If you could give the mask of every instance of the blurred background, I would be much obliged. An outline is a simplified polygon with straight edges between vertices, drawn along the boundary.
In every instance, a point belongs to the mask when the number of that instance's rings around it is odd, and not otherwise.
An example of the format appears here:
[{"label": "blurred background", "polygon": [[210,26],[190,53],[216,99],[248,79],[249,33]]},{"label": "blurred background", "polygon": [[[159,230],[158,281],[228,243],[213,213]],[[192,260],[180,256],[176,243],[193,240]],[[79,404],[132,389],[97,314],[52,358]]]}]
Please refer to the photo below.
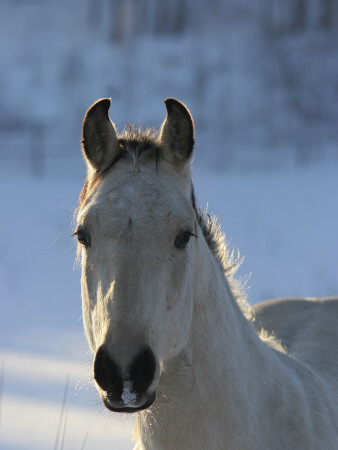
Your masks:
[{"label": "blurred background", "polygon": [[110,114],[120,132],[128,122],[159,128],[165,117],[164,97],[176,97],[189,107],[196,124],[195,187],[199,203],[218,215],[230,243],[246,258],[238,274],[248,285],[248,299],[252,304],[269,297],[284,296],[338,296],[338,126],[338,3],[331,0],[0,0],[0,188],[2,209],[0,243],[0,449],[54,449],[132,448],[132,419],[123,419],[104,412],[91,383],[91,356],[82,330],[79,270],[73,267],[76,247],[71,237],[74,211],[85,174],[85,166],[80,152],[81,124],[87,108],[100,97],[112,97]]}]

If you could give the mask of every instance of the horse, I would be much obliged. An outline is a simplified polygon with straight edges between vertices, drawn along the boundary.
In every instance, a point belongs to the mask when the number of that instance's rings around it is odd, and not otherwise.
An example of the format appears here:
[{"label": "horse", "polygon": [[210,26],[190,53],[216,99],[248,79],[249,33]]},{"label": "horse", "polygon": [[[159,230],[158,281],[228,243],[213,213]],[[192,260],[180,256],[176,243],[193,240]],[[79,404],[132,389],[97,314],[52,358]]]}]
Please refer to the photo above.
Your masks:
[{"label": "horse", "polygon": [[81,286],[84,329],[93,354],[93,379],[103,403],[109,411],[136,414],[135,449],[231,449],[235,450],[290,449],[338,449],[338,298],[312,299],[277,299],[250,307],[246,301],[244,290],[236,278],[237,259],[227,246],[218,221],[196,205],[191,168],[194,144],[194,123],[188,108],[176,99],[165,99],[166,117],[159,131],[128,126],[120,135],[109,116],[110,99],[100,99],[89,108],[84,118],[82,132],[82,149],[87,168],[87,177],[80,196],[75,229],[81,263]]}]

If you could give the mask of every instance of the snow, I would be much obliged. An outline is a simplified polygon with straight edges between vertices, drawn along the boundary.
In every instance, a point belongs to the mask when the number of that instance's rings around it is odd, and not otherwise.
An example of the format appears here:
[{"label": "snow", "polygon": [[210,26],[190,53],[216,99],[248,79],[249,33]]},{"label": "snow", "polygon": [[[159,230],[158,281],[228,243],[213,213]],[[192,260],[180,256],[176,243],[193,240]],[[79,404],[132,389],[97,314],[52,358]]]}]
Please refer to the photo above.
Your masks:
[{"label": "snow", "polygon": [[131,390],[131,386],[127,386],[127,382],[124,387],[122,392],[121,399],[126,406],[128,405],[132,406],[135,402],[137,398],[137,395]]},{"label": "snow", "polygon": [[[43,400],[34,400],[20,396],[5,396],[3,404],[3,412],[1,440],[0,448],[6,450],[45,449],[54,447],[57,437],[57,430],[60,417],[60,406],[54,402]],[[82,448],[93,449],[117,448],[123,450],[132,448],[131,437],[131,425],[120,421],[99,416],[91,407],[83,407],[67,406],[66,428],[61,434],[59,440],[61,446],[61,438],[64,432],[64,449],[78,449]]]},{"label": "snow", "polygon": [[196,171],[197,184],[201,181],[203,187],[197,190],[202,205],[209,201],[209,209],[218,215],[228,238],[233,246],[239,249],[245,260],[240,271],[242,275],[253,273],[248,283],[248,298],[252,304],[270,297],[285,296],[330,296],[337,295],[336,273],[338,268],[337,251],[338,201],[336,195],[338,184],[338,167],[334,165],[325,167],[320,165],[309,169],[280,171],[214,174],[207,174]]},{"label": "snow", "polygon": [[[91,372],[78,357],[75,352],[72,359],[61,359],[51,352],[50,356],[26,353],[2,351],[0,355],[0,359],[4,364],[4,390],[1,402],[0,448],[5,450],[44,449],[56,446],[57,438],[61,449],[61,440],[64,440],[64,449],[97,448],[111,448],[132,449],[132,436],[133,420],[123,419],[105,412],[98,399],[94,388],[90,380]],[[67,382],[68,386],[64,413],[61,417],[63,399]]]}]

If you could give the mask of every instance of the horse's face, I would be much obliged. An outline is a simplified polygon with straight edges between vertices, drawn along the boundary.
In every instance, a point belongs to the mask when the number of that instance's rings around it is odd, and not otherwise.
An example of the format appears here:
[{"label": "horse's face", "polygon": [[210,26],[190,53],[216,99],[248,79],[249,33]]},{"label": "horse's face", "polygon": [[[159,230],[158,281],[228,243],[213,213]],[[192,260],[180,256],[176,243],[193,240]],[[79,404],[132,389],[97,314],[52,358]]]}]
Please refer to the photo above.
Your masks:
[{"label": "horse's face", "polygon": [[183,105],[171,99],[166,103],[168,114],[155,150],[162,155],[160,161],[150,158],[150,150],[144,149],[137,162],[136,155],[120,148],[122,144],[127,148],[130,142],[117,140],[114,127],[108,118],[109,101],[103,99],[90,109],[84,121],[83,136],[84,151],[89,169],[87,184],[78,215],[76,234],[82,247],[82,275],[81,279],[84,323],[88,340],[95,354],[94,365],[94,377],[104,404],[113,411],[134,412],[149,407],[154,401],[162,365],[168,360],[181,352],[188,340],[192,314],[193,285],[192,262],[198,229],[195,212],[191,200],[191,185],[189,165],[193,141],[193,127],[190,115]]}]

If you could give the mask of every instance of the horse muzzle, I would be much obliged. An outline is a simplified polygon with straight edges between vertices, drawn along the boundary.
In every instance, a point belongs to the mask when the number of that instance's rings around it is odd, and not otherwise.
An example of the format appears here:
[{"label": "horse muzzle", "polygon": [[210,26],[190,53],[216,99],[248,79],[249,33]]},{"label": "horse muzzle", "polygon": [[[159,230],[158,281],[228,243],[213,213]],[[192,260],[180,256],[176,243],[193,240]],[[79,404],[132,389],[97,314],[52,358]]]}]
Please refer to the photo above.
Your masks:
[{"label": "horse muzzle", "polygon": [[135,413],[148,408],[153,404],[156,398],[156,393],[154,390],[153,394],[144,394],[134,401],[130,403],[127,403],[127,407],[124,403],[124,401],[120,401],[118,405],[110,398],[110,392],[106,393],[101,396],[103,403],[106,407],[108,409],[113,412],[130,413]]},{"label": "horse muzzle", "polygon": [[152,390],[149,394],[149,389],[154,380],[156,371],[156,360],[153,352],[149,346],[146,346],[139,351],[128,366],[126,370],[122,370],[117,361],[112,358],[108,352],[107,346],[103,344],[97,350],[94,361],[94,378],[98,387],[104,405],[110,410],[116,412],[133,413],[150,407],[156,399],[156,392]]}]

